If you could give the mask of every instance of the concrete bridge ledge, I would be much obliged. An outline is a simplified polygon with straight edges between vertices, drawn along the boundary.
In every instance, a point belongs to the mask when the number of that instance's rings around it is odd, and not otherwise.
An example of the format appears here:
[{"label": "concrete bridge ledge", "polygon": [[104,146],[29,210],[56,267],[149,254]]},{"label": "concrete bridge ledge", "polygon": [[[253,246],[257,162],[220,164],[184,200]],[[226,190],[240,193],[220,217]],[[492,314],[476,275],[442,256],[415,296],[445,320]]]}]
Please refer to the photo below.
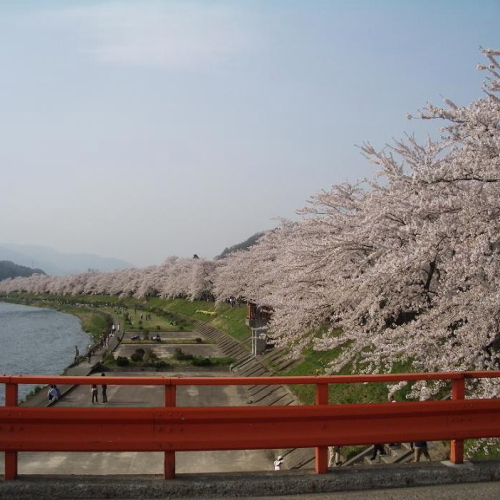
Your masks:
[{"label": "concrete bridge ledge", "polygon": [[472,469],[474,468],[474,464],[466,459],[462,464],[456,464],[448,460],[440,462],[444,465],[444,466],[453,468],[464,469]]},{"label": "concrete bridge ledge", "polygon": [[323,475],[318,475],[311,471],[290,471],[250,473],[179,474],[176,479],[167,481],[158,476],[20,476],[16,481],[0,481],[0,499],[23,500],[36,498],[40,500],[81,499],[119,499],[196,498],[289,495],[374,489],[399,488],[445,484],[500,481],[500,460],[490,460],[467,463],[460,467],[450,467],[438,462],[384,466],[373,466],[350,468],[338,468]]}]

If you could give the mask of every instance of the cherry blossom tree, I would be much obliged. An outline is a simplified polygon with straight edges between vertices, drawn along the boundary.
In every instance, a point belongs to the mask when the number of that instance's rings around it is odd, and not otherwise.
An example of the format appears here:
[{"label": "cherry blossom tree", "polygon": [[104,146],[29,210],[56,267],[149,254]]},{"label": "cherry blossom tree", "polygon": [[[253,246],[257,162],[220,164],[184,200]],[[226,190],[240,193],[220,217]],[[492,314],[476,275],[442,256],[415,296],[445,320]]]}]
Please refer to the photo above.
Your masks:
[{"label": "cherry blossom tree", "polygon": [[[282,243],[283,287],[275,291],[273,329],[282,343],[302,349],[316,327],[330,324],[330,330],[315,343],[317,349],[341,348],[341,354],[327,369],[333,373],[350,364],[353,370],[368,373],[391,370],[395,362],[405,362],[417,371],[435,371],[498,368],[500,340],[500,240],[500,116],[498,52],[484,51],[490,62],[485,97],[461,108],[446,99],[446,108],[430,105],[420,113],[423,120],[445,120],[441,139],[420,144],[412,136],[380,151],[366,143],[361,150],[380,170],[374,180],[354,184],[346,183],[318,193],[302,212],[304,220],[295,226],[293,236]],[[497,383],[485,381],[475,386],[477,396],[498,395]],[[429,395],[429,388],[423,382],[414,388],[423,397]]]}]

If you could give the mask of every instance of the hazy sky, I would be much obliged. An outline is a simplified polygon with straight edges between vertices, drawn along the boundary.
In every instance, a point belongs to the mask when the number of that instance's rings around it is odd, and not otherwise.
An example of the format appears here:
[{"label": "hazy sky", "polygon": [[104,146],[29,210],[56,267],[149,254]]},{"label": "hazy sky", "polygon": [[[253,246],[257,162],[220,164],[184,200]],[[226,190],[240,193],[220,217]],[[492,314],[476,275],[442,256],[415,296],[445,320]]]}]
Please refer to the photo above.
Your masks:
[{"label": "hazy sky", "polygon": [[139,266],[161,263],[168,256],[190,257],[195,253],[208,259],[259,231],[277,226],[276,217],[294,218],[310,196],[339,182],[371,177],[376,169],[361,156],[356,146],[367,140],[380,147],[407,132],[422,136],[426,124],[405,118],[429,102],[440,104],[444,96],[464,105],[480,97],[484,74],[475,70],[477,63],[485,63],[478,46],[500,48],[500,1],[361,1],[355,0],[149,1],[4,1],[0,1],[0,180],[0,243],[39,244],[69,253],[86,252],[121,258]]}]

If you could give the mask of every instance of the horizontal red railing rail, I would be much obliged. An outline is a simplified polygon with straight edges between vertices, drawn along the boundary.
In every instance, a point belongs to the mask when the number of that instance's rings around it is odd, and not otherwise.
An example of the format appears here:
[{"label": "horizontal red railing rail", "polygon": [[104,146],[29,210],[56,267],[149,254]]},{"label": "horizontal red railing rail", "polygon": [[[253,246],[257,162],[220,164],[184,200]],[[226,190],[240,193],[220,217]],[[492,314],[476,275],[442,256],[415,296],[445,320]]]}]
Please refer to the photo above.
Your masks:
[{"label": "horizontal red railing rail", "polygon": [[330,384],[390,382],[429,380],[455,380],[489,378],[500,378],[500,371],[472,371],[466,372],[415,373],[401,374],[317,376],[269,377],[182,377],[178,376],[160,377],[107,377],[102,379],[83,376],[36,376],[14,375],[0,375],[0,383],[27,384],[49,384],[53,383],[60,384],[86,385],[97,384],[120,385],[174,385],[178,386],[193,385],[286,385],[309,384]]},{"label": "horizontal red railing rail", "polygon": [[[258,449],[316,447],[316,471],[322,473],[327,471],[327,451],[329,445],[358,445],[389,442],[452,440],[451,460],[456,463],[463,462],[463,439],[500,437],[500,399],[465,399],[465,379],[500,377],[500,372],[450,372],[445,373],[311,377],[200,378],[194,377],[105,377],[0,376],[0,382],[6,385],[5,406],[0,407],[0,450],[5,452],[5,479],[14,479],[17,475],[17,452],[29,451],[163,451],[165,455],[165,478],[175,476],[175,451]],[[18,384],[111,385],[165,386],[165,406],[150,408],[46,408],[17,406]],[[316,384],[316,404],[303,406],[176,407],[176,387],[194,385],[278,385],[283,384]],[[445,401],[335,405],[328,404],[328,385],[334,383],[394,382],[417,380],[448,380],[452,382],[452,399]]]}]

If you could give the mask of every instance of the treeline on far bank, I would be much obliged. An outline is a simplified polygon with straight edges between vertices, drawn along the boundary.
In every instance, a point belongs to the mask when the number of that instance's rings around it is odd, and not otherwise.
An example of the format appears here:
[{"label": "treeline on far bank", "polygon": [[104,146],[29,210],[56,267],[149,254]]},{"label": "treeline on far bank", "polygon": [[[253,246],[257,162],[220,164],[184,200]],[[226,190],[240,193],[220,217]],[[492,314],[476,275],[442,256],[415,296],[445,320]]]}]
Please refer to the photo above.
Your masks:
[{"label": "treeline on far bank", "polygon": [[13,263],[15,262],[4,260],[0,260],[0,281],[10,278],[21,277],[28,277],[34,274],[40,274],[45,275],[45,272],[40,269],[27,267]]}]

